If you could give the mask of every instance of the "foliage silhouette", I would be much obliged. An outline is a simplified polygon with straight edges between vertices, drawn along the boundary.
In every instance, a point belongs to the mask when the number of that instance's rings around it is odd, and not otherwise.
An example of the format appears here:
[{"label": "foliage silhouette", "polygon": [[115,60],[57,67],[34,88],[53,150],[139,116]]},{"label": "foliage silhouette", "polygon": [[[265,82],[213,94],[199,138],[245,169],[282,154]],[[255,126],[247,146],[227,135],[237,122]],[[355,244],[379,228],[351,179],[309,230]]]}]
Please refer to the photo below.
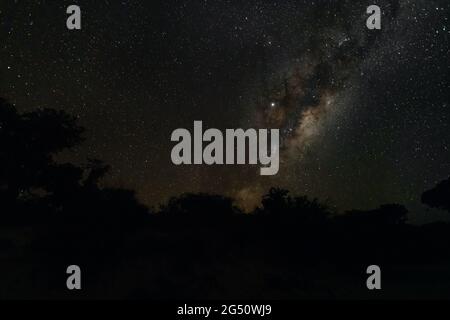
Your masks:
[{"label": "foliage silhouette", "polygon": [[450,212],[450,178],[440,182],[437,186],[423,193],[421,199],[423,203],[431,207],[445,210]]},{"label": "foliage silhouette", "polygon": [[161,207],[161,213],[179,216],[188,215],[191,217],[198,217],[207,219],[211,217],[217,218],[239,213],[240,211],[233,203],[233,199],[219,195],[211,195],[203,193],[196,194],[189,193],[176,197],[172,197],[167,203]]},{"label": "foliage silhouette", "polygon": [[0,98],[0,143],[1,147],[0,152],[0,196],[3,204],[12,209],[17,205],[41,198],[42,193],[54,191],[60,188],[67,188],[74,184],[81,173],[75,166],[68,164],[58,164],[53,160],[53,156],[62,150],[76,146],[84,140],[81,136],[83,129],[77,125],[75,119],[63,112],[49,109],[43,109],[23,114],[18,114],[15,108],[4,100]]},{"label": "foliage silhouette", "polygon": [[300,226],[308,226],[308,228],[325,226],[329,218],[333,216],[333,212],[325,205],[321,203],[316,199],[311,200],[306,196],[291,196],[288,190],[277,188],[271,188],[267,194],[263,195],[260,207],[256,208],[254,213],[259,216],[266,217],[273,221],[274,220],[278,220],[285,221],[289,229],[289,223],[294,222],[293,226],[297,228]]},{"label": "foliage silhouette", "polygon": [[59,163],[54,160],[54,156],[60,152],[78,145],[84,140],[82,136],[84,129],[76,124],[76,119],[62,111],[57,111],[49,109],[41,109],[19,115],[15,107],[0,98],[0,142],[2,146],[0,153],[0,195],[5,211],[18,213],[27,207],[35,209],[39,207],[48,214],[60,214],[81,216],[95,208],[97,216],[101,212],[108,212],[108,219],[113,219],[113,214],[119,214],[128,204],[132,210],[145,211],[143,206],[138,204],[133,191],[114,189],[100,189],[99,182],[108,171],[110,167],[95,159],[88,159],[88,163],[82,167],[69,163]]},{"label": "foliage silhouette", "polygon": [[408,211],[403,205],[397,204],[385,204],[376,209],[372,210],[365,211],[355,210],[349,211],[340,219],[345,219],[349,223],[356,223],[365,224],[374,227],[390,226],[399,225],[405,224],[407,217]]}]

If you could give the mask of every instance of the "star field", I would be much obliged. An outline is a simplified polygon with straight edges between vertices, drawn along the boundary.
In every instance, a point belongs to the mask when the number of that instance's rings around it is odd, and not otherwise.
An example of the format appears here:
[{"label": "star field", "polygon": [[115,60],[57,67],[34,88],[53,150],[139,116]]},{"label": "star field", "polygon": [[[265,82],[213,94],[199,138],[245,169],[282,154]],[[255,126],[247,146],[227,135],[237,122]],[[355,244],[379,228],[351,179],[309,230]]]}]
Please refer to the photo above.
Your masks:
[{"label": "star field", "polygon": [[[112,172],[105,178],[104,184],[134,188],[144,203],[154,206],[170,197],[186,191],[222,193],[236,197],[243,206],[251,207],[270,186],[282,186],[294,192],[326,200],[340,210],[352,208],[372,208],[383,203],[402,202],[412,210],[419,207],[420,193],[450,175],[450,114],[448,102],[449,77],[448,60],[449,51],[448,1],[375,1],[382,9],[382,30],[367,30],[365,9],[374,1],[247,1],[241,4],[229,1],[167,1],[151,4],[146,1],[76,1],[82,10],[82,31],[69,31],[66,27],[66,8],[75,1],[40,1],[28,2],[6,0],[0,6],[0,96],[8,99],[22,111],[43,107],[62,109],[77,116],[81,124],[86,127],[86,142],[75,150],[61,154],[62,158],[82,163],[87,157],[100,159],[112,165]],[[193,120],[202,120],[207,127],[221,128],[280,127],[283,147],[279,174],[272,178],[257,176],[255,167],[242,166],[220,167],[175,167],[170,160],[170,133],[177,128],[192,128]]]}]

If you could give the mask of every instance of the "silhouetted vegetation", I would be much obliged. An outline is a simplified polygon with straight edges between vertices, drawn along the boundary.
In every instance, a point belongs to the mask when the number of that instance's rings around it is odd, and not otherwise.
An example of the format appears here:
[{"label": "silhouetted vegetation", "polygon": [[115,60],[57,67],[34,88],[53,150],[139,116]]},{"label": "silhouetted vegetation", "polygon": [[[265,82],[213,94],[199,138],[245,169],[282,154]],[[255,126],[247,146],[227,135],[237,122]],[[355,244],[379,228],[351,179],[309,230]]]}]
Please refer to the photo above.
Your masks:
[{"label": "silhouetted vegetation", "polygon": [[446,210],[450,212],[450,178],[440,182],[436,187],[423,193],[421,198],[423,203],[433,208],[436,208]]},{"label": "silhouetted vegetation", "polygon": [[[450,293],[450,225],[442,222],[419,226],[408,224],[408,210],[400,204],[387,204],[373,210],[354,210],[343,213],[335,212],[318,200],[290,194],[288,190],[272,188],[262,197],[260,206],[251,213],[245,213],[235,206],[233,199],[221,195],[187,194],[172,198],[154,212],[139,203],[131,190],[101,187],[100,181],[111,168],[99,160],[89,159],[82,165],[54,161],[56,154],[81,143],[83,130],[72,117],[61,111],[44,109],[22,114],[4,100],[0,100],[0,285],[0,298],[98,297],[147,298],[347,298],[370,297],[399,298],[428,297],[448,297]],[[449,210],[449,179],[423,194],[422,201],[431,207]],[[365,287],[365,268],[371,264],[381,264],[387,289],[380,293],[368,292]],[[66,267],[72,264],[80,265],[83,271],[83,291],[76,293],[65,290]]]}]

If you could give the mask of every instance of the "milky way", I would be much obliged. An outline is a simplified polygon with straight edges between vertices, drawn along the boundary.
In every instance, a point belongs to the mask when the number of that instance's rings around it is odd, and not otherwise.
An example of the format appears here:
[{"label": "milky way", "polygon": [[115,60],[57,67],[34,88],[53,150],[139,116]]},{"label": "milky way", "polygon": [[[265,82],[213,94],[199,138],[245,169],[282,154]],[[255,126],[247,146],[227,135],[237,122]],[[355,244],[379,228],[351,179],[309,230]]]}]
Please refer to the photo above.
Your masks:
[{"label": "milky way", "polygon": [[[355,113],[360,112],[352,88],[360,88],[365,70],[373,74],[383,61],[378,57],[385,55],[389,45],[396,47],[405,47],[412,38],[410,23],[412,17],[417,22],[417,17],[410,11],[423,4],[422,11],[426,11],[427,4],[406,2],[402,4],[395,2],[386,3],[383,19],[383,28],[385,33],[364,30],[361,25],[366,16],[356,19],[360,24],[346,18],[335,18],[342,12],[352,12],[352,6],[347,6],[340,2],[325,14],[313,33],[309,33],[307,49],[305,51],[302,43],[295,57],[276,79],[275,89],[264,88],[269,93],[257,102],[256,117],[260,125],[281,128],[283,148],[281,152],[284,174],[275,182],[268,183],[286,185],[291,189],[297,189],[299,185],[307,186],[311,179],[308,174],[304,175],[305,181],[298,179],[293,187],[290,171],[309,170],[308,163],[303,156],[309,152],[314,153],[320,151],[324,131],[328,130],[328,135],[335,134],[335,130],[341,127],[332,119],[343,112],[346,117],[353,117]],[[242,205],[250,207],[257,205],[262,193],[266,191],[268,186],[267,182],[259,180],[248,185],[237,192],[237,197],[242,200]],[[299,190],[308,192],[308,188],[299,187]]]},{"label": "milky way", "polygon": [[[371,42],[380,35],[375,31],[369,32],[356,23],[352,25],[351,21],[345,18],[345,12],[350,11],[349,7],[337,4],[321,18],[321,22],[315,24],[315,31],[307,35],[302,44],[296,49],[295,58],[286,68],[280,78],[271,90],[267,85],[265,96],[257,102],[256,118],[260,126],[267,126],[281,129],[282,137],[282,155],[283,170],[288,171],[293,170],[292,166],[302,164],[304,153],[316,143],[329,119],[339,112],[338,108],[344,108],[336,102],[340,93],[346,89],[355,86],[353,74],[359,71],[362,63],[371,48]],[[245,187],[242,195],[242,191],[238,192],[242,199],[249,197],[249,190],[254,189],[256,193],[261,192],[262,188],[257,184],[252,187]],[[261,195],[252,196],[256,204]],[[305,51],[303,43],[308,43]],[[365,21],[362,14],[360,21]],[[341,13],[344,17],[337,18]]]}]

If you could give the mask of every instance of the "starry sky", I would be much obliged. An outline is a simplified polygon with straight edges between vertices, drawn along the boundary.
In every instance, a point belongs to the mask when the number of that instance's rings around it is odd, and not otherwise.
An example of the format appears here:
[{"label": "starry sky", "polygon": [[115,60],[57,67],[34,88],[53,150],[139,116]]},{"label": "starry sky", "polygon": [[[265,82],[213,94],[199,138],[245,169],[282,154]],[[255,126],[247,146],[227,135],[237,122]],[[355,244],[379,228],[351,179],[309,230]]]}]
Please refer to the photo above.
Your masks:
[{"label": "starry sky", "polygon": [[[42,107],[61,109],[75,115],[86,129],[86,140],[80,147],[60,155],[61,159],[82,163],[87,157],[101,159],[112,165],[112,170],[104,180],[103,184],[134,189],[143,203],[153,206],[183,192],[209,192],[233,196],[242,208],[251,209],[270,186],[280,186],[299,194],[318,198],[341,210],[353,208],[366,209],[393,202],[405,204],[413,213],[413,219],[424,220],[419,201],[421,193],[450,175],[449,58],[449,2],[445,0],[325,1],[231,1],[225,0],[167,1],[37,1],[1,0],[0,5],[0,95],[24,111]],[[202,120],[205,128],[279,128],[281,136],[280,172],[274,177],[259,176],[259,166],[174,166],[170,159],[172,131],[178,128],[192,129],[194,120]],[[69,31],[66,27],[66,7],[78,4],[82,11],[82,31]],[[368,30],[366,8],[374,3],[382,8],[382,30]]]}]

